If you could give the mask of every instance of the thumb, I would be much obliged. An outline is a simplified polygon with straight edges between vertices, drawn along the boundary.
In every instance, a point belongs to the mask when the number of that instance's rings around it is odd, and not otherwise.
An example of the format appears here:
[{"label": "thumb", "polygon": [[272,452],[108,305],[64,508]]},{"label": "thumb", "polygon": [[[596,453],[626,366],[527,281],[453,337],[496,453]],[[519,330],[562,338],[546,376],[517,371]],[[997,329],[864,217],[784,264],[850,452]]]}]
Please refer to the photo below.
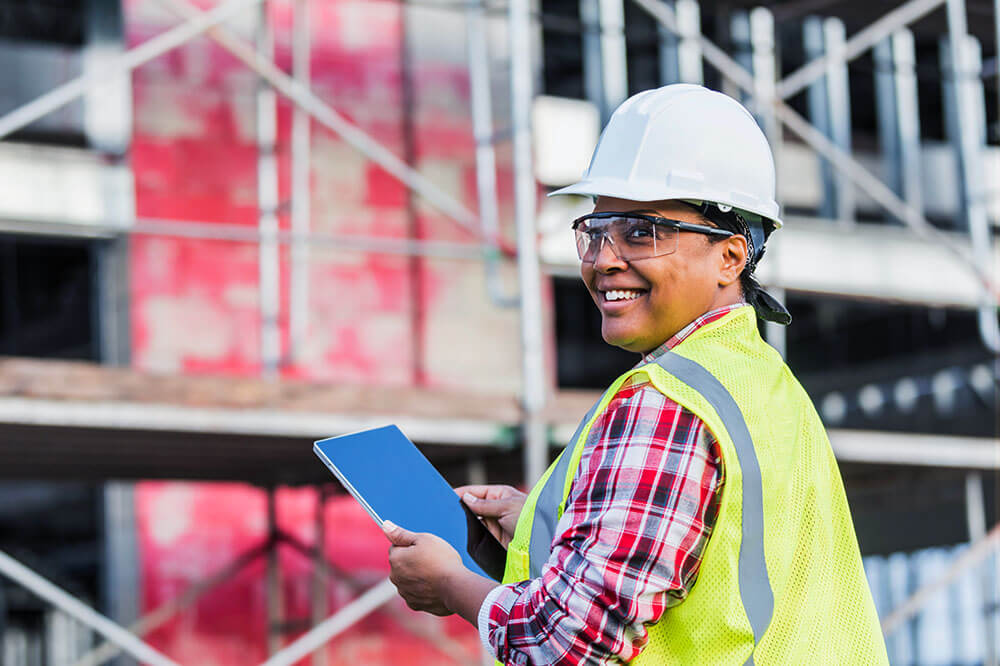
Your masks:
[{"label": "thumb", "polygon": [[382,524],[382,531],[394,546],[409,546],[414,544],[416,540],[416,534],[408,531],[403,528],[396,525],[390,521],[384,520]]},{"label": "thumb", "polygon": [[478,498],[470,493],[466,493],[462,498],[463,500],[475,514],[485,517],[499,518],[509,513],[511,509],[510,502],[506,499],[491,500]]}]

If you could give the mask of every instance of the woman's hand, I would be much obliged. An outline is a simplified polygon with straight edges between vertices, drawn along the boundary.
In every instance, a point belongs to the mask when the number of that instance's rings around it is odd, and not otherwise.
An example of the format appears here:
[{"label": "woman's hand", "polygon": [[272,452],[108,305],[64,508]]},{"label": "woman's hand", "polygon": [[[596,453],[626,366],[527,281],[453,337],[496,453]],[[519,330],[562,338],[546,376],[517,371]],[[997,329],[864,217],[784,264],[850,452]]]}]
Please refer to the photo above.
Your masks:
[{"label": "woman's hand", "polygon": [[433,534],[410,532],[386,520],[382,526],[384,534],[390,540],[389,559],[391,570],[390,578],[400,595],[411,609],[428,612],[440,616],[450,615],[453,611],[446,604],[444,587],[450,577],[465,569],[459,554],[450,544]]},{"label": "woman's hand", "polygon": [[410,532],[385,520],[381,528],[390,542],[389,559],[391,570],[390,578],[400,595],[411,609],[443,616],[456,613],[472,625],[477,626],[478,614],[487,595],[496,585],[495,581],[478,575],[466,569],[458,552],[444,540],[432,534]]},{"label": "woman's hand", "polygon": [[459,495],[472,512],[484,519],[484,523],[492,535],[506,548],[512,539],[516,525],[527,495],[513,487],[505,485],[468,485],[455,488],[455,492]]}]

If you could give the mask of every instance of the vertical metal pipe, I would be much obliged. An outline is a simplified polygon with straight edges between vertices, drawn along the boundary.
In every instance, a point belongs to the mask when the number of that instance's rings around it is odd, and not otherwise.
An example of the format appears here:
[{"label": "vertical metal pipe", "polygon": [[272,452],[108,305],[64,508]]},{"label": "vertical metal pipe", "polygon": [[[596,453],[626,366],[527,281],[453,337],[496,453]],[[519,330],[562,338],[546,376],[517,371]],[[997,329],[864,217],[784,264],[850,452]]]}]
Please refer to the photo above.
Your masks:
[{"label": "vertical metal pipe", "polygon": [[876,87],[876,103],[880,138],[888,186],[908,204],[918,210],[923,210],[919,112],[917,97],[915,47],[912,32],[903,28],[875,46],[874,52]]},{"label": "vertical metal pipe", "polygon": [[595,105],[601,112],[602,124],[607,121],[608,117],[605,113],[604,104],[604,94],[601,51],[601,30],[599,4],[599,0],[580,0],[579,4],[582,27],[582,62],[584,95],[586,99]]},{"label": "vertical metal pipe", "polygon": [[[736,59],[749,69],[753,78],[753,92],[749,101],[751,109],[765,134],[773,152],[776,166],[780,163],[781,155],[782,129],[775,112],[775,103],[777,68],[775,52],[774,23],[772,12],[759,6],[748,13],[741,11],[733,13],[731,24],[732,37],[737,50]],[[764,330],[767,341],[785,358],[787,351],[786,327],[768,321]],[[780,300],[784,300],[785,290],[771,286],[771,293]],[[776,261],[772,255],[771,262]]]},{"label": "vertical metal pipe", "polygon": [[625,24],[624,0],[599,0],[600,32],[600,48],[603,89],[603,101],[602,114],[606,120],[618,105],[628,97],[628,87]]},{"label": "vertical metal pipe", "polygon": [[[491,239],[499,236],[499,209],[496,182],[496,162],[493,135],[492,95],[489,62],[489,46],[485,10],[482,0],[467,0],[466,22],[467,30],[467,56],[470,86],[470,110],[475,143],[476,177],[478,211],[484,238]],[[488,292],[492,301],[503,308],[517,305],[517,297],[507,296],[502,289],[499,249],[494,246],[489,249],[484,259],[485,274]]]},{"label": "vertical metal pipe", "polygon": [[[406,3],[400,3],[401,37],[399,51],[399,59],[402,109],[400,118],[403,147],[403,160],[410,169],[417,164],[415,117],[417,104],[410,45],[411,36],[410,32],[409,9]],[[425,318],[423,278],[423,258],[412,254],[408,260],[408,277],[411,332],[410,336],[411,382],[418,386],[426,384],[426,371],[424,357],[426,324]],[[408,236],[419,241],[423,232],[419,212],[416,192],[408,187],[405,192]]]},{"label": "vertical metal pipe", "polygon": [[[317,490],[317,503],[315,519],[315,543],[314,564],[311,591],[312,595],[312,622],[315,627],[328,616],[327,592],[328,582],[325,574],[326,550],[325,512],[327,495],[325,486],[319,486]],[[328,666],[327,653],[324,645],[312,654],[312,666]]]},{"label": "vertical metal pipe", "polygon": [[[310,231],[311,195],[310,114],[296,105],[293,112],[291,136],[291,229],[294,235],[290,250],[289,325],[289,357],[294,362],[300,359],[302,348],[308,336],[310,289],[310,251],[307,236]],[[294,7],[293,42],[293,75],[297,83],[304,89],[310,89],[310,55],[311,49],[310,0],[296,0]]]},{"label": "vertical metal pipe", "polygon": [[514,200],[518,245],[518,271],[520,286],[520,315],[522,351],[522,383],[524,422],[524,458],[526,483],[532,484],[539,479],[547,466],[548,456],[547,435],[542,416],[546,391],[546,378],[544,358],[544,331],[541,298],[542,283],[539,263],[535,214],[537,187],[533,172],[531,134],[531,109],[533,94],[533,69],[531,31],[531,0],[510,0],[508,9],[510,41],[511,75],[511,114],[514,179]]},{"label": "vertical metal pipe", "polygon": [[678,30],[676,34],[661,23],[656,23],[660,41],[659,51],[661,82],[664,86],[671,83],[691,83],[700,85],[704,83],[700,40],[700,8],[696,0],[676,0],[673,4]]},{"label": "vertical metal pipe", "polygon": [[[969,543],[975,543],[986,536],[986,500],[983,494],[983,476],[981,472],[969,472],[965,477],[965,515],[969,530]],[[997,666],[996,639],[993,629],[993,614],[990,604],[994,601],[990,593],[992,576],[985,566],[981,566],[979,573],[981,584],[979,588],[983,595],[980,600],[983,613],[983,640],[985,644],[985,651],[983,657],[984,666]]]},{"label": "vertical metal pipe", "polygon": [[267,590],[268,654],[272,655],[281,650],[283,642],[283,597],[279,553],[280,536],[277,524],[276,505],[276,489],[272,487],[267,489],[267,520],[268,532],[267,569]]},{"label": "vertical metal pipe", "polygon": [[[975,543],[981,540],[986,534],[986,505],[983,489],[981,472],[967,472],[965,486],[966,516],[970,543]],[[996,601],[991,593],[991,572],[981,564],[979,574],[981,581],[979,588],[982,592],[981,605],[983,612],[984,645],[984,666],[997,666],[996,637],[994,632],[993,611],[990,605]]]},{"label": "vertical metal pipe", "polygon": [[[279,306],[279,245],[277,241],[278,223],[278,179],[276,157],[276,93],[264,79],[258,79],[256,98],[256,122],[258,153],[257,170],[258,224],[261,235],[258,257],[260,328],[260,352],[262,372],[268,376],[276,376],[278,369],[281,350],[278,320]],[[268,15],[269,2],[264,1],[259,6],[255,35],[256,47],[259,54],[269,60],[273,60],[274,48],[273,34]]]},{"label": "vertical metal pipe", "polygon": [[[139,573],[139,556],[136,523],[134,484],[122,482],[108,482],[103,485],[103,546],[104,554],[102,570],[104,604],[109,616],[116,622],[131,629],[131,625],[141,616]],[[133,666],[138,663],[134,658],[121,656],[115,662],[115,666]]]},{"label": "vertical metal pipe", "polygon": [[998,125],[998,133],[1000,133],[1000,0],[994,0],[993,4],[994,16],[995,40],[994,61],[996,69],[995,74],[999,83],[996,84],[997,93]]},{"label": "vertical metal pipe", "polygon": [[[986,212],[982,176],[982,151],[985,134],[985,113],[983,109],[982,82],[979,76],[980,68],[978,43],[968,34],[964,0],[946,0],[948,28],[947,52],[950,66],[950,86],[954,109],[948,124],[951,140],[955,146],[958,160],[962,196],[961,207],[976,262],[982,269],[989,270],[993,261],[992,239]],[[978,320],[981,338],[985,346],[995,353],[1000,353],[1000,327],[995,304],[986,293],[978,310]]]},{"label": "vertical metal pipe", "polygon": [[[846,63],[843,59],[844,54],[845,34],[843,22],[836,18],[809,17],[804,24],[804,43],[807,56],[810,60],[827,56],[825,76],[809,85],[808,94],[811,120],[837,147],[846,152],[851,153],[850,105]],[[821,217],[838,220],[844,226],[852,226],[854,219],[853,185],[843,172],[834,168],[829,161],[824,160],[820,162],[824,196],[819,213]]]}]

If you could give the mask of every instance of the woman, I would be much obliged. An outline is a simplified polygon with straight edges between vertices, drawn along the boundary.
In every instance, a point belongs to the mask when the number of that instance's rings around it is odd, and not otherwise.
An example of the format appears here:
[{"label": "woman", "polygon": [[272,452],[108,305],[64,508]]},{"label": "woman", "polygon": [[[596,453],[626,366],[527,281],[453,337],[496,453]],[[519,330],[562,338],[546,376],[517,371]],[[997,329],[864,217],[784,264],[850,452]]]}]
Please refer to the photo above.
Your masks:
[{"label": "woman", "polygon": [[457,489],[509,550],[503,586],[465,570],[456,552],[438,538],[387,524],[393,581],[410,607],[438,614],[457,613],[479,628],[484,644],[504,664],[640,664],[887,664],[887,657],[836,463],[815,408],[776,351],[759,338],[756,317],[787,324],[789,313],[757,285],[752,276],[769,234],[781,226],[775,195],[773,157],[751,114],[733,99],[701,87],[679,84],[641,93],[622,103],[608,123],[582,181],[552,194],[583,194],[596,198],[595,211],[573,222],[584,282],[602,315],[602,335],[608,343],[643,355],[638,365],[614,382],[582,422],[574,438],[527,497],[510,487],[474,486]]}]

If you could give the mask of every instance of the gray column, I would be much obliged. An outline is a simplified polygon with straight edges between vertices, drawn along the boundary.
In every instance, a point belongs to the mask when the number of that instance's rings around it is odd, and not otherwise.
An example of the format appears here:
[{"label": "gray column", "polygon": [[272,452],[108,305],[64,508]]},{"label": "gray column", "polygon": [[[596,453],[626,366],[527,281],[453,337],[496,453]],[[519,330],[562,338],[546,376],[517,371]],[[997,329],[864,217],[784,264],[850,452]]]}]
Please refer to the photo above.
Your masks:
[{"label": "gray column", "polygon": [[894,33],[874,48],[876,96],[879,136],[882,149],[886,181],[889,187],[906,202],[918,210],[923,210],[920,133],[919,110],[917,96],[916,64],[913,34],[904,28]]},{"label": "gray column", "polygon": [[[839,148],[847,153],[851,153],[851,125],[849,92],[846,63],[842,59],[827,63],[825,75],[810,85],[807,92],[810,118],[815,126]],[[852,225],[854,218],[854,195],[853,186],[847,177],[827,160],[822,160],[820,165],[824,196],[819,213],[821,217],[838,220],[843,225]],[[828,55],[833,58],[844,54],[845,31],[843,22],[837,18],[808,17],[803,25],[804,46],[807,59],[811,60]]]},{"label": "gray column", "polygon": [[696,0],[675,0],[672,4],[674,9],[679,35],[657,22],[657,28],[660,38],[659,58],[660,62],[661,83],[665,85],[673,83],[684,83],[703,84],[702,54],[700,40],[700,8]]}]

